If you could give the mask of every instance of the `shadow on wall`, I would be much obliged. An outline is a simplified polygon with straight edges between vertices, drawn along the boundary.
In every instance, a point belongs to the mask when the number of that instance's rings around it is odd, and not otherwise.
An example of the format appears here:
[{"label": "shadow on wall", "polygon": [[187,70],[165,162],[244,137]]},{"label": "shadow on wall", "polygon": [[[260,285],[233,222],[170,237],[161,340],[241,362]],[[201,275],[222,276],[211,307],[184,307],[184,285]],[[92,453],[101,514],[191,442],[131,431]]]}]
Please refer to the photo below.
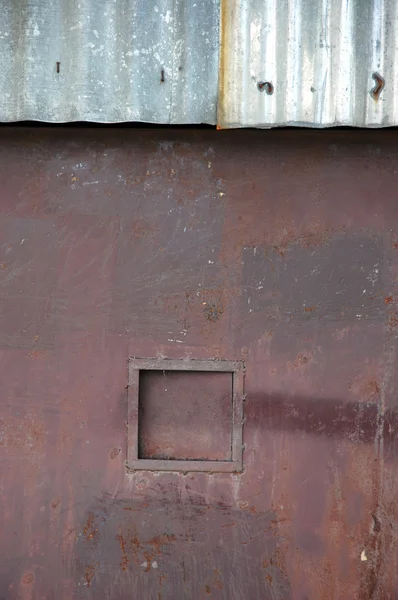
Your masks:
[{"label": "shadow on wall", "polygon": [[248,394],[245,407],[246,426],[252,429],[256,428],[294,433],[303,433],[329,438],[344,438],[352,442],[360,444],[371,444],[378,440],[384,440],[386,457],[395,457],[395,447],[397,443],[398,423],[398,411],[390,408],[382,412],[380,402],[354,403],[347,403],[341,400],[331,399],[312,399],[263,393]]}]

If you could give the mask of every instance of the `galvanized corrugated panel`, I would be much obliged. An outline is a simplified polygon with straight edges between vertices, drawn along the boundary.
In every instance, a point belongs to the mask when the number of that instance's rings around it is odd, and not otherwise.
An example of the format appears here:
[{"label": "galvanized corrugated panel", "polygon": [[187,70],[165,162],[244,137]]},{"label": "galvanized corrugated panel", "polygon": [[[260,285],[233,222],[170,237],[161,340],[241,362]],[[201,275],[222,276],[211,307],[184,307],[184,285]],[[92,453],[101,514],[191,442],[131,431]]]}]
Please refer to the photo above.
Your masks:
[{"label": "galvanized corrugated panel", "polygon": [[269,0],[222,0],[222,35],[220,89],[218,122],[221,127],[267,127],[288,125],[322,127],[341,125],[370,127],[398,125],[397,77],[397,36],[398,0]]},{"label": "galvanized corrugated panel", "polygon": [[270,127],[288,125],[322,127],[341,125],[376,127],[398,125],[398,103],[394,94],[398,77],[397,42],[398,0],[222,0],[222,30],[221,53],[219,47],[220,0],[100,0],[0,0],[0,121],[36,120],[50,122],[90,121],[107,123],[130,121],[171,124],[216,123],[221,127]]},{"label": "galvanized corrugated panel", "polygon": [[157,123],[216,123],[219,33],[219,0],[155,0],[45,0],[0,0],[0,121],[34,120],[52,122],[64,122],[81,120],[103,122],[139,121]]}]

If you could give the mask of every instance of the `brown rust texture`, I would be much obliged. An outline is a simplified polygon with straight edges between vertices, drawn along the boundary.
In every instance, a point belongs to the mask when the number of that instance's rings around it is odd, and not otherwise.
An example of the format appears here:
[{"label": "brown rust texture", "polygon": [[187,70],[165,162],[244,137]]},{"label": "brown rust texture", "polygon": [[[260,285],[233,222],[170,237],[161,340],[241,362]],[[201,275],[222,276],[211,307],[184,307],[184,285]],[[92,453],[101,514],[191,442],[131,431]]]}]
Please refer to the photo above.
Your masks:
[{"label": "brown rust texture", "polygon": [[[240,132],[91,129],[3,128],[0,132],[0,378],[1,382],[0,439],[2,524],[0,574],[0,599],[41,598],[131,598],[257,600],[395,600],[398,594],[397,567],[397,372],[398,216],[396,199],[398,143],[394,132],[261,132]],[[128,356],[244,360],[247,366],[243,474],[126,472],[127,362]],[[186,440],[195,429],[195,413],[186,423]],[[159,424],[167,438],[167,416]],[[185,410],[182,397],[177,410]]]}]

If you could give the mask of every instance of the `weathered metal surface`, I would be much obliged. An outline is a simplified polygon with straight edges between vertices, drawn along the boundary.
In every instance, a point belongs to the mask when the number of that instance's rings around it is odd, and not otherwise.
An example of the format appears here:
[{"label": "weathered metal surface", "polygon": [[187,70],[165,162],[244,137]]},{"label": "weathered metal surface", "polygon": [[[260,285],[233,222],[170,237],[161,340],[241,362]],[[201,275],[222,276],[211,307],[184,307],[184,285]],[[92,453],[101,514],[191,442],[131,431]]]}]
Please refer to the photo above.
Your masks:
[{"label": "weathered metal surface", "polygon": [[218,121],[220,127],[271,127],[284,125],[322,127],[345,125],[364,127],[384,127],[398,124],[398,109],[394,94],[397,87],[397,0],[375,0],[369,3],[358,0],[324,0],[317,2],[310,0],[222,0],[222,10],[219,114]]},{"label": "weathered metal surface", "polygon": [[[397,339],[398,215],[396,205],[398,143],[394,132],[291,133],[146,131],[3,129],[0,136],[0,374],[2,399],[0,427],[2,527],[0,573],[0,597],[9,599],[76,598],[230,599],[393,600],[397,595]],[[126,472],[128,360],[128,356],[246,361],[243,473]]]},{"label": "weathered metal surface", "polygon": [[398,106],[394,96],[398,85],[397,28],[398,0],[349,0],[266,0],[159,0],[155,3],[144,0],[124,0],[101,2],[94,0],[47,0],[0,0],[0,122],[28,120],[52,122],[91,121],[105,123],[136,121],[167,124],[218,123],[220,128],[245,127],[271,127],[287,125],[319,127],[346,125],[365,127],[382,127],[398,125]]},{"label": "weathered metal surface", "polygon": [[242,472],[243,440],[244,362],[240,361],[183,359],[183,360],[160,359],[129,359],[129,368],[127,438],[127,467],[130,471],[143,470],[169,471],[237,472]]},{"label": "weathered metal surface", "polygon": [[140,448],[139,457],[143,459],[164,459],[173,461],[186,459],[199,462],[203,460],[218,461],[231,461],[232,387],[232,374],[227,373],[171,372],[154,371],[145,373],[141,376],[140,391],[142,398],[139,417],[140,425]]},{"label": "weathered metal surface", "polygon": [[155,123],[216,123],[219,38],[219,0],[159,0],[155,3],[144,0],[122,0],[102,2],[95,0],[16,0],[12,2],[0,1],[0,122],[28,120],[55,122],[90,121],[105,123],[140,121]]}]

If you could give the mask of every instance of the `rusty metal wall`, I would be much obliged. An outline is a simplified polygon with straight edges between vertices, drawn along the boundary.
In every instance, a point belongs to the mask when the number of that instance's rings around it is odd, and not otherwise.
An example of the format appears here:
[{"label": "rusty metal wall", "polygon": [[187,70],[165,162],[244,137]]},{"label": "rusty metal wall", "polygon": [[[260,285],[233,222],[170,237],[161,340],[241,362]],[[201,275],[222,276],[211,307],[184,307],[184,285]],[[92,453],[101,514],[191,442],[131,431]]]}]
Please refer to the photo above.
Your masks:
[{"label": "rusty metal wall", "polygon": [[[0,599],[113,598],[263,600],[393,600],[397,595],[397,339],[398,215],[396,203],[398,142],[395,132],[258,132],[2,129],[0,133],[0,383],[1,522]],[[128,356],[244,360],[247,365],[243,473],[126,473],[127,363]]]}]

